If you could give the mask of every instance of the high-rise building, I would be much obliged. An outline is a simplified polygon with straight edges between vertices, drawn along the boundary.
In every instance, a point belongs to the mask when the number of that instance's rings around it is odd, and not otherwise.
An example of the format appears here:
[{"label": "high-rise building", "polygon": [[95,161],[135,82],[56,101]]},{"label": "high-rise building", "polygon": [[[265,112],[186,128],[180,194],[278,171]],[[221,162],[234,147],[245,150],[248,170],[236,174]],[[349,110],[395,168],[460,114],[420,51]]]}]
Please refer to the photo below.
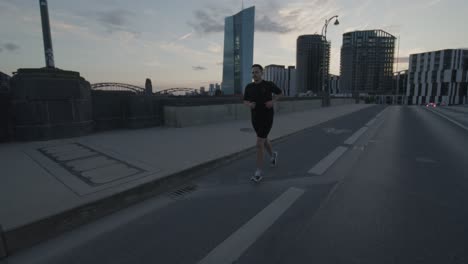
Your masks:
[{"label": "high-rise building", "polygon": [[340,94],[340,76],[335,75],[331,74],[329,76],[329,82],[328,86],[330,91],[330,94],[335,95]]},{"label": "high-rise building", "polygon": [[4,73],[0,72],[0,91],[6,92],[9,91],[10,87],[9,82],[11,78],[10,76]]},{"label": "high-rise building", "polygon": [[297,38],[296,71],[296,87],[298,93],[304,93],[311,90],[313,94],[318,94],[327,89],[330,55],[330,43],[321,35],[302,35]]},{"label": "high-rise building", "polygon": [[409,70],[401,70],[403,71],[395,72],[393,75],[393,82],[392,91],[395,91],[395,94],[398,95],[406,95],[407,91],[408,71]]},{"label": "high-rise building", "polygon": [[209,86],[209,90],[208,92],[209,96],[213,96],[215,92],[215,84],[210,84]]},{"label": "high-rise building", "polygon": [[392,92],[392,84],[395,43],[396,38],[392,35],[382,30],[368,30],[364,31],[356,31],[343,34],[343,43],[341,51],[341,75],[340,86],[342,91],[351,92],[360,92],[372,94],[387,94]]},{"label": "high-rise building", "polygon": [[255,8],[253,5],[252,7],[245,9],[233,16],[227,17],[225,19],[224,46],[223,75],[223,85],[222,90],[225,95],[242,94],[246,85],[251,82],[251,67],[253,63],[254,31]]},{"label": "high-rise building", "polygon": [[468,103],[467,98],[468,90],[468,49],[448,49],[416,54],[411,54],[409,60],[409,69],[407,87],[407,104],[425,104],[431,102],[435,103],[454,104],[463,104]]},{"label": "high-rise building", "polygon": [[264,79],[270,81],[274,82],[278,87],[282,89],[285,96],[295,96],[297,93],[295,86],[296,86],[296,74],[294,66],[290,66],[286,68],[284,65],[267,65],[264,70]]}]

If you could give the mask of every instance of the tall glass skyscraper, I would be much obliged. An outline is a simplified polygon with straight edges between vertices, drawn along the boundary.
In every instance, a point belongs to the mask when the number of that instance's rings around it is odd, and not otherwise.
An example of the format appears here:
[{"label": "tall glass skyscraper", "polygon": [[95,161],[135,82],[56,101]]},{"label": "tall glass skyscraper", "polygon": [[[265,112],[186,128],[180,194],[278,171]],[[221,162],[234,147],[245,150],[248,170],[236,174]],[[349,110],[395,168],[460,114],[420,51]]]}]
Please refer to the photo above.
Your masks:
[{"label": "tall glass skyscraper", "polygon": [[296,85],[298,93],[303,93],[311,91],[315,94],[319,94],[326,89],[329,71],[330,43],[325,40],[324,36],[315,34],[313,35],[302,35],[298,37],[297,42],[296,65],[297,68]]},{"label": "tall glass skyscraper", "polygon": [[225,95],[242,94],[246,85],[251,82],[251,67],[253,63],[254,28],[255,7],[253,6],[243,10],[233,16],[227,17],[225,19],[224,51],[223,70],[223,83],[222,90]]}]

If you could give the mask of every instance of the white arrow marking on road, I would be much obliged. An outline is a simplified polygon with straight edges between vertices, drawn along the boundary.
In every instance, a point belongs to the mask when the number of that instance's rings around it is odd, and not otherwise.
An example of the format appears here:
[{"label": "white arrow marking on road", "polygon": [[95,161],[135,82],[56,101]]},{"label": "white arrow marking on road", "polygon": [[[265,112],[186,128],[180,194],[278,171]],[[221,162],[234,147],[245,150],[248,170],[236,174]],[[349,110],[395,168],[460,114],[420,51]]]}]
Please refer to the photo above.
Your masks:
[{"label": "white arrow marking on road", "polygon": [[204,258],[198,264],[215,264],[232,263],[236,260],[273,224],[304,192],[304,190],[292,187],[290,188],[274,201],[260,212],[253,218],[245,224],[223,242],[214,249]]}]

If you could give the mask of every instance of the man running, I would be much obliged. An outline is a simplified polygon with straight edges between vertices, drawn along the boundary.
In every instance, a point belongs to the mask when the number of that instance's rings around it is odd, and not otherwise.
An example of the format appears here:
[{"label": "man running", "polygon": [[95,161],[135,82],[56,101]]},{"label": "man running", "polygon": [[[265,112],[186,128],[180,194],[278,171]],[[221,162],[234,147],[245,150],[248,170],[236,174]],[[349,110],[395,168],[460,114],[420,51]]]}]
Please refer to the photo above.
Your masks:
[{"label": "man running", "polygon": [[[254,82],[247,85],[244,92],[244,104],[251,109],[251,121],[257,135],[257,158],[256,162],[257,168],[254,175],[251,179],[258,182],[262,179],[262,174],[264,151],[265,147],[271,158],[271,165],[276,167],[278,156],[278,152],[272,150],[271,142],[268,139],[268,135],[272,127],[274,114],[273,104],[282,94],[282,90],[276,86],[273,82],[263,80],[263,67],[255,63],[252,67],[252,75]],[[275,97],[271,95],[275,93]]]}]

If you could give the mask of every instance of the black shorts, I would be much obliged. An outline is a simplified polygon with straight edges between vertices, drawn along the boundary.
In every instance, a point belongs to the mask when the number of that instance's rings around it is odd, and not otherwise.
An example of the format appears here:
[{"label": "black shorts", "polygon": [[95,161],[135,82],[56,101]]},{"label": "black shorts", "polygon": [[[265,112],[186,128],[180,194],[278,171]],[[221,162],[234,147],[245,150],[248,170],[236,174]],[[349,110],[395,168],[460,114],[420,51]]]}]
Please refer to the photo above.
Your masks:
[{"label": "black shorts", "polygon": [[273,120],[274,114],[272,113],[252,113],[252,124],[256,132],[258,138],[267,138],[273,124]]}]

